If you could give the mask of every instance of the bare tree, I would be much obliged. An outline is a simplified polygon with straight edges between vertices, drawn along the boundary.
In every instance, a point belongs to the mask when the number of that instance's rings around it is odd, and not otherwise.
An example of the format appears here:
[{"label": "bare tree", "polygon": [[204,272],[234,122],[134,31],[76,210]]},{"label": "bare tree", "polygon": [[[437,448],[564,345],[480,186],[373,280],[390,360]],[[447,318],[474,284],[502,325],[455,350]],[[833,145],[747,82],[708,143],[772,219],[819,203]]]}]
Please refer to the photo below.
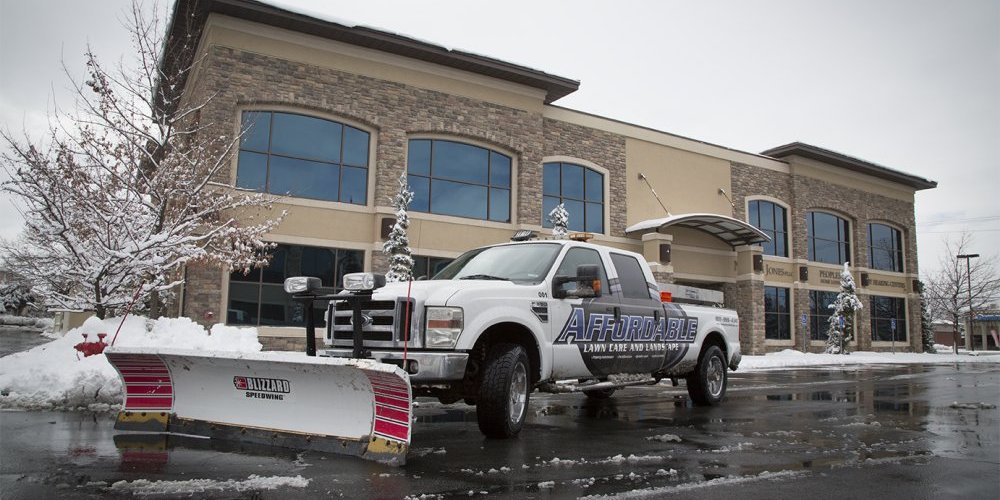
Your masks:
[{"label": "bare tree", "polygon": [[931,314],[934,319],[951,321],[953,328],[953,337],[955,341],[955,352],[957,353],[960,326],[970,310],[981,310],[996,300],[1000,292],[1000,276],[996,266],[997,256],[982,254],[977,258],[969,260],[967,268],[965,259],[959,260],[957,256],[970,253],[973,249],[973,236],[969,233],[962,233],[958,240],[945,239],[947,251],[941,260],[940,271],[923,279],[927,284],[926,295],[931,307]]},{"label": "bare tree", "polygon": [[[157,296],[181,285],[181,267],[190,261],[202,261],[234,270],[265,264],[270,245],[261,239],[284,215],[270,216],[271,200],[265,195],[234,190],[225,175],[240,137],[205,133],[213,124],[202,122],[202,112],[215,96],[182,98],[183,83],[198,61],[193,56],[198,36],[181,37],[167,46],[162,14],[146,14],[140,4],[134,1],[124,23],[132,38],[135,60],[106,67],[88,47],[86,54],[86,78],[82,83],[65,70],[76,94],[76,105],[67,113],[55,108],[50,114],[50,128],[43,140],[32,139],[26,131],[16,135],[7,130],[0,131],[5,148],[0,162],[11,178],[1,189],[17,197],[26,220],[26,229],[17,240],[0,242],[8,267],[31,278],[34,292],[51,305],[94,310],[100,318],[129,302],[137,289],[155,305]],[[191,18],[179,14],[174,22],[186,23]]]}]

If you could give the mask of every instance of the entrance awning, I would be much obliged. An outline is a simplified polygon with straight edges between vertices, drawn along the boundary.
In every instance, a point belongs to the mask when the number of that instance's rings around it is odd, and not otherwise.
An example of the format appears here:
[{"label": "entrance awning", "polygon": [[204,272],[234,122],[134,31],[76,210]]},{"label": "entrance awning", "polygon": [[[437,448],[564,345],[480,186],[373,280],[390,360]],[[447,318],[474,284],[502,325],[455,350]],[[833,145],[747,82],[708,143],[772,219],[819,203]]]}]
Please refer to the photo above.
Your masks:
[{"label": "entrance awning", "polygon": [[723,215],[704,213],[687,214],[675,215],[663,218],[643,221],[626,228],[626,233],[634,233],[652,230],[659,232],[664,232],[671,227],[681,227],[695,229],[708,233],[719,238],[733,247],[762,243],[771,240],[768,235],[750,224],[734,218]]}]

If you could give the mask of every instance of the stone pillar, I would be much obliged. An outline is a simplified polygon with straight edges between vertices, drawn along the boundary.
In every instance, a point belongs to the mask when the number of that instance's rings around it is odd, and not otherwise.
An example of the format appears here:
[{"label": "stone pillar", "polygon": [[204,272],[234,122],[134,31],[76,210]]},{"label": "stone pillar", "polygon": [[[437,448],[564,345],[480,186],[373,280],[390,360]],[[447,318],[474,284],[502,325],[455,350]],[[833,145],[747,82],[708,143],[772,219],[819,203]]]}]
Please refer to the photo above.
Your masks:
[{"label": "stone pillar", "polygon": [[[763,354],[765,350],[765,328],[763,268],[760,264],[762,256],[762,246],[738,246],[736,263],[737,273],[737,280],[734,286],[726,286],[726,306],[736,310],[740,319],[740,333],[741,351],[745,354]],[[731,292],[735,292],[735,297],[730,298]]]}]

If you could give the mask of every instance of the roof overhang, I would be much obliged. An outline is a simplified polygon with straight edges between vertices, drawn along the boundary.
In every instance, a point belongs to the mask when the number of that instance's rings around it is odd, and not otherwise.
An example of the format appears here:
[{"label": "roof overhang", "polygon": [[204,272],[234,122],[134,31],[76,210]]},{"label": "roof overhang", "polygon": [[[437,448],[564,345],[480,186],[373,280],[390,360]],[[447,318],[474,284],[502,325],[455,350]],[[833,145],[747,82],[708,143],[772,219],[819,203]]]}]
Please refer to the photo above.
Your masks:
[{"label": "roof overhang", "polygon": [[937,182],[840,153],[812,145],[798,142],[788,144],[770,149],[760,154],[774,158],[784,158],[790,156],[800,156],[838,167],[905,185],[917,190],[929,189],[937,187]]},{"label": "roof overhang", "polygon": [[489,57],[444,47],[405,36],[368,27],[351,25],[320,19],[255,0],[176,0],[167,37],[162,63],[168,73],[171,68],[183,68],[192,63],[194,53],[188,38],[198,39],[210,14],[214,13],[259,23],[406,57],[478,74],[543,90],[545,94],[544,101],[547,105],[579,89],[578,81]]},{"label": "roof overhang", "polygon": [[770,236],[750,224],[734,218],[718,214],[702,213],[692,213],[688,214],[674,215],[663,218],[643,221],[626,228],[626,233],[649,232],[653,231],[662,233],[673,227],[681,227],[703,231],[716,237],[733,247],[756,244],[770,241]]}]

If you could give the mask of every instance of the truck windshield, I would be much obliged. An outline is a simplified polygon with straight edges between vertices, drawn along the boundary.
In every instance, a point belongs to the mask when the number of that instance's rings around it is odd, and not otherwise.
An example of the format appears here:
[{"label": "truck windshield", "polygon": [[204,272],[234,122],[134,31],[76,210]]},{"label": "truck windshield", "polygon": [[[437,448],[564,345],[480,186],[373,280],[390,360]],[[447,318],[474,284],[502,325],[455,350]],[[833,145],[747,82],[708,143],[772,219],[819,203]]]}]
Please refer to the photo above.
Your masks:
[{"label": "truck windshield", "polygon": [[461,255],[431,279],[438,280],[460,279],[505,280],[516,282],[538,283],[543,280],[561,248],[561,245],[553,243],[505,245],[475,249]]}]

